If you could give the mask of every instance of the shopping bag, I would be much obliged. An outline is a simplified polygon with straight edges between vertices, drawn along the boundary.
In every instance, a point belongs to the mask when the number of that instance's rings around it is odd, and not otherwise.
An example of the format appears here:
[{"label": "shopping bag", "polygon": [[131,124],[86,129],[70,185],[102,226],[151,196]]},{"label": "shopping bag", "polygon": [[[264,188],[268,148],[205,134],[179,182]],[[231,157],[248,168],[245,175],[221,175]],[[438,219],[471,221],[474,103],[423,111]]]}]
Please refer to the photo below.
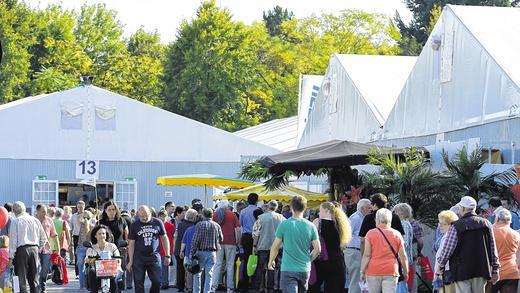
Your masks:
[{"label": "shopping bag", "polygon": [[13,291],[14,293],[18,293],[20,292],[19,277],[15,275],[13,275]]},{"label": "shopping bag", "polygon": [[258,256],[255,254],[253,254],[249,256],[247,264],[247,275],[251,278],[254,274],[256,270],[258,261]]},{"label": "shopping bag", "polygon": [[420,268],[420,274],[421,278],[425,281],[432,281],[434,276],[434,275],[430,262],[429,258],[426,256],[419,256],[417,260],[417,264]]},{"label": "shopping bag", "polygon": [[406,282],[404,281],[400,281],[402,282],[398,282],[395,293],[408,293],[408,287]]}]

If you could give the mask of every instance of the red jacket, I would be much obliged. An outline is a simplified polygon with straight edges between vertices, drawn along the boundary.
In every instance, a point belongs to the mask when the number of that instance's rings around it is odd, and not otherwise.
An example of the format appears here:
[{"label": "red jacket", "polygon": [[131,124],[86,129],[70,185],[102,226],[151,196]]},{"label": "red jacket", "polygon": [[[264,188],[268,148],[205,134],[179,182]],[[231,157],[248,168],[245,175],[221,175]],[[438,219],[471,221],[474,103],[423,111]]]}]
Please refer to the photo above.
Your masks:
[{"label": "red jacket", "polygon": [[68,277],[66,265],[64,259],[57,253],[52,253],[51,256],[51,263],[54,265],[58,265],[61,270],[61,272],[63,280],[63,285],[69,284],[68,283]]}]

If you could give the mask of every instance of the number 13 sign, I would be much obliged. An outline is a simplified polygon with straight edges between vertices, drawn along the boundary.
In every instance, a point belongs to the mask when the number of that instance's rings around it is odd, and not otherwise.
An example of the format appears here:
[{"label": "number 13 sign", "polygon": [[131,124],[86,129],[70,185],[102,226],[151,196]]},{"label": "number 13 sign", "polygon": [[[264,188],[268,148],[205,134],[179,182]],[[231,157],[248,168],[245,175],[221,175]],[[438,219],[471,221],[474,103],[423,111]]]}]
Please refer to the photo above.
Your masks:
[{"label": "number 13 sign", "polygon": [[77,160],[75,170],[76,168],[76,178],[79,179],[90,179],[92,178],[99,179],[99,161],[87,160]]}]

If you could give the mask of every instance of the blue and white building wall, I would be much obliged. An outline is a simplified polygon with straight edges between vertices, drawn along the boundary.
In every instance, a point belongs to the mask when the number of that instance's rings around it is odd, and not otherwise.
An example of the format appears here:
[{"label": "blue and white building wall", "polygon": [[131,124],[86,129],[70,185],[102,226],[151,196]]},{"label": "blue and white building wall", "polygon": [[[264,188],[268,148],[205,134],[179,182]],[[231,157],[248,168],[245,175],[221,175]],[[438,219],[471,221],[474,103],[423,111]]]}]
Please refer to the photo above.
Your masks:
[{"label": "blue and white building wall", "polygon": [[207,173],[235,178],[240,170],[241,156],[258,156],[276,153],[276,149],[244,139],[227,132],[145,104],[91,85],[77,87],[66,91],[26,98],[0,106],[0,166],[0,202],[23,200],[28,207],[41,203],[57,205],[72,204],[81,199],[93,201],[94,188],[87,185],[96,182],[98,198],[105,200],[109,197],[115,199],[123,209],[131,209],[140,204],[146,204],[157,208],[168,200],[181,204],[190,204],[192,197],[204,198],[204,188],[189,187],[157,186],[156,182],[157,176]]}]

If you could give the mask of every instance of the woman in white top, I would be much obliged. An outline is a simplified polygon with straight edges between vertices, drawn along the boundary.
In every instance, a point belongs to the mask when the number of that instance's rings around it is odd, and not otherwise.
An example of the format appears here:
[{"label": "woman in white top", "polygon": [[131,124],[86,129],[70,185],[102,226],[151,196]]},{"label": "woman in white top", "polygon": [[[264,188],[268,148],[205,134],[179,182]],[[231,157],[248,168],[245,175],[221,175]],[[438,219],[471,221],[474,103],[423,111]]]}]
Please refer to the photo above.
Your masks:
[{"label": "woman in white top", "polygon": [[[439,248],[436,253],[436,259],[439,257],[446,238],[446,234],[453,222],[458,221],[458,216],[454,212],[449,210],[446,210],[439,213],[438,216],[439,224],[439,228],[442,234],[442,237],[440,241]],[[450,277],[449,266],[449,262],[446,264],[444,274],[446,276],[439,275],[440,271],[438,263],[436,261],[435,266],[435,271],[436,273],[434,277],[435,281],[438,281],[433,283],[443,283],[436,280],[439,279],[444,279],[444,281],[449,281]],[[438,289],[440,293],[454,293],[455,289],[454,284],[450,282],[444,284]]]},{"label": "woman in white top", "polygon": [[[96,280],[95,265],[96,257],[101,256],[101,252],[108,252],[111,258],[120,256],[119,250],[115,244],[108,241],[112,236],[109,228],[104,225],[98,225],[92,229],[91,236],[92,247],[88,248],[85,261],[91,268],[88,273],[90,288],[90,292],[97,292],[100,285],[100,280]],[[117,282],[115,282],[115,278],[111,278],[110,283],[110,292],[118,292],[117,286]]]}]

